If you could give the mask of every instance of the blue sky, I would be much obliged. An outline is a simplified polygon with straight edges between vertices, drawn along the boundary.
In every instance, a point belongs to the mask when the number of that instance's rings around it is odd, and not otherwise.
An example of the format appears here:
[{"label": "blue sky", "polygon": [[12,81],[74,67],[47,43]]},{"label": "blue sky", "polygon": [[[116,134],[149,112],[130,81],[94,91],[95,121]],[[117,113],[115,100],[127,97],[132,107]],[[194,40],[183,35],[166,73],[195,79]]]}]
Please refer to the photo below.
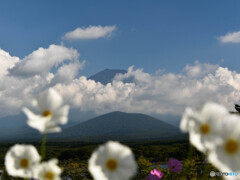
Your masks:
[{"label": "blue sky", "polygon": [[[1,3],[0,12],[0,21],[1,25],[0,32],[0,48],[8,52],[13,56],[17,56],[22,58],[40,47],[46,48],[51,44],[61,44],[62,41],[67,47],[72,47],[77,50],[81,55],[80,60],[86,59],[86,65],[84,69],[81,73],[88,76],[106,68],[115,68],[126,69],[133,64],[138,68],[144,68],[145,72],[153,73],[159,69],[163,69],[168,72],[179,72],[184,68],[186,64],[192,64],[196,60],[220,65],[235,70],[239,70],[240,45],[236,43],[222,43],[216,38],[227,33],[240,30],[240,19],[239,9],[240,5],[238,1],[223,1],[219,0],[209,1],[193,1],[189,0],[177,1],[77,1],[29,1],[16,1],[10,0]],[[104,26],[116,25],[116,29],[109,38],[103,38],[92,40],[63,40],[62,37],[66,32],[72,31],[79,27],[87,27],[90,25],[95,26],[99,25]]]}]

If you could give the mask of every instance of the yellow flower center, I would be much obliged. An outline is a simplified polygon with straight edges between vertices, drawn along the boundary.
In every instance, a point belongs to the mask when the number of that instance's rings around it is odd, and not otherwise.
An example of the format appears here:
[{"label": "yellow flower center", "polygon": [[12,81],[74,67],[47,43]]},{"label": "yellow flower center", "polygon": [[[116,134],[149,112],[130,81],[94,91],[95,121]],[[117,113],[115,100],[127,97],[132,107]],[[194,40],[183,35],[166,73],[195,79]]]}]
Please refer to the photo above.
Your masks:
[{"label": "yellow flower center", "polygon": [[53,180],[54,178],[54,173],[50,171],[46,173],[45,176],[46,179]]},{"label": "yellow flower center", "polygon": [[233,139],[229,139],[225,144],[225,151],[229,154],[235,154],[238,150],[239,146],[237,141]]},{"label": "yellow flower center", "polygon": [[200,130],[202,134],[208,134],[210,131],[210,126],[207,124],[203,124],[200,126]]},{"label": "yellow flower center", "polygon": [[20,160],[20,166],[23,168],[27,168],[29,165],[29,160],[25,158],[24,158]]},{"label": "yellow flower center", "polygon": [[48,117],[52,115],[51,111],[47,110],[46,110],[41,114],[45,117]]},{"label": "yellow flower center", "polygon": [[118,164],[116,160],[114,159],[110,159],[106,161],[106,166],[108,170],[113,171],[117,168]]}]

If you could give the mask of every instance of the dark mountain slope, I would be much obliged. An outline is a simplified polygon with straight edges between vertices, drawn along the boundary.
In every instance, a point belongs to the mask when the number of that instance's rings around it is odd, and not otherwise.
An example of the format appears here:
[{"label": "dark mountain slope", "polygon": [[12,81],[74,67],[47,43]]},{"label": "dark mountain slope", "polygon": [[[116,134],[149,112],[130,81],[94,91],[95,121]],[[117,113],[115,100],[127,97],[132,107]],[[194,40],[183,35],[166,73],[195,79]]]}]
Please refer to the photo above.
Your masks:
[{"label": "dark mountain slope", "polygon": [[95,80],[93,81],[99,82],[105,85],[108,83],[111,83],[114,77],[118,74],[124,74],[128,72],[126,70],[114,69],[106,69],[102,71],[101,71],[98,73],[89,77],[88,79]]},{"label": "dark mountain slope", "polygon": [[136,140],[163,139],[181,139],[185,137],[176,127],[147,115],[134,113],[112,112],[89,120],[69,128],[64,129],[62,133],[58,135],[53,135],[52,138],[56,138],[78,140],[98,141],[105,140],[122,140],[129,141]]}]

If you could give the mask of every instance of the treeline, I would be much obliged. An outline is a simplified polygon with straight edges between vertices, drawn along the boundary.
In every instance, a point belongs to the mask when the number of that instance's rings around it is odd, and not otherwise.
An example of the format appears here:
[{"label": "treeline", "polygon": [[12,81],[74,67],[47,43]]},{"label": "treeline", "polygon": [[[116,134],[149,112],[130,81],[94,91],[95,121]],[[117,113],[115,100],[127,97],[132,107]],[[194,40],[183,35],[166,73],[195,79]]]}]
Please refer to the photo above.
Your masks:
[{"label": "treeline", "polygon": [[[134,143],[123,143],[131,148],[135,155],[135,157],[138,163],[138,173],[134,180],[144,179],[148,175],[151,170],[155,168],[160,170],[167,174],[167,170],[162,169],[161,164],[166,164],[170,158],[174,158],[180,160],[183,164],[183,168],[182,172],[178,174],[178,179],[190,179],[198,177],[198,179],[204,179],[209,178],[209,172],[215,169],[210,165],[206,164],[205,157],[194,148],[187,142],[138,142]],[[60,162],[60,166],[64,168],[63,177],[70,177],[73,179],[92,179],[88,171],[88,160],[93,152],[99,145],[98,143],[96,144],[91,143],[91,144],[76,142],[69,142],[55,143],[51,142],[47,144],[47,150],[46,159],[49,159],[53,157],[58,158]],[[4,160],[5,154],[11,145],[12,144],[4,144],[0,145],[0,163],[2,169],[4,166]],[[35,143],[35,146],[40,150],[40,143]],[[167,179],[166,175],[164,179]]]},{"label": "treeline", "polygon": [[[131,148],[135,155],[136,159],[142,156],[146,158],[152,162],[166,162],[171,157],[176,159],[183,160],[187,158],[191,148],[189,142],[144,142],[128,143],[124,143]],[[61,160],[70,160],[68,159],[79,161],[86,161],[90,158],[91,154],[101,143],[91,143],[91,144],[79,142],[59,142],[55,143],[51,142],[47,144],[47,150],[46,159],[51,157],[55,157]],[[13,145],[10,143],[0,144],[0,165],[4,165],[4,159],[6,151]],[[30,144],[34,144],[37,149],[40,150],[40,143],[32,143]],[[196,156],[201,156],[201,154],[196,152]]]}]

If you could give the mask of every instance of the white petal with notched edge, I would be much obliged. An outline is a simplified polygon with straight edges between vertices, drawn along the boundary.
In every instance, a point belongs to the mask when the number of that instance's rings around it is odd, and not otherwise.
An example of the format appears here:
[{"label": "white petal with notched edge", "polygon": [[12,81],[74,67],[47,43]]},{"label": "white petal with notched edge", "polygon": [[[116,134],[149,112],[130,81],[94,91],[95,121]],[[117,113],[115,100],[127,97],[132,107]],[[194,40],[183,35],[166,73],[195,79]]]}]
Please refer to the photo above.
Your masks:
[{"label": "white petal with notched edge", "polygon": [[211,163],[222,172],[236,172],[240,173],[240,117],[237,115],[229,115],[229,116],[225,118],[221,125],[222,127],[220,136],[222,140],[221,142],[216,144],[214,141],[215,146],[214,150],[210,151],[208,158]]},{"label": "white petal with notched edge", "polygon": [[40,180],[59,180],[61,179],[60,176],[62,172],[61,168],[57,165],[58,161],[57,159],[54,159],[50,160],[48,162],[44,162],[39,165],[37,169],[37,179]]},{"label": "white petal with notched edge", "polygon": [[132,152],[128,147],[121,144],[117,142],[111,141],[110,141],[103,145],[102,145],[94,152],[89,160],[89,167],[88,167],[90,172],[94,178],[94,180],[127,180],[134,176],[136,172],[137,168],[137,165],[135,161],[134,156]]},{"label": "white petal with notched edge", "polygon": [[5,163],[6,169],[9,175],[16,177],[29,178],[33,178],[35,173],[36,167],[40,161],[41,158],[37,151],[35,147],[31,145],[21,145],[17,144],[10,148],[5,157]]},{"label": "white petal with notched edge", "polygon": [[39,113],[35,113],[31,111],[27,108],[25,107],[23,108],[23,112],[25,113],[28,118],[27,122],[29,126],[38,130],[42,133],[61,132],[61,128],[57,125],[62,124],[66,124],[68,120],[69,105],[62,106],[62,98],[60,94],[53,89],[51,88],[47,90],[39,94],[36,99],[33,100],[33,105],[37,108],[38,112]]}]

